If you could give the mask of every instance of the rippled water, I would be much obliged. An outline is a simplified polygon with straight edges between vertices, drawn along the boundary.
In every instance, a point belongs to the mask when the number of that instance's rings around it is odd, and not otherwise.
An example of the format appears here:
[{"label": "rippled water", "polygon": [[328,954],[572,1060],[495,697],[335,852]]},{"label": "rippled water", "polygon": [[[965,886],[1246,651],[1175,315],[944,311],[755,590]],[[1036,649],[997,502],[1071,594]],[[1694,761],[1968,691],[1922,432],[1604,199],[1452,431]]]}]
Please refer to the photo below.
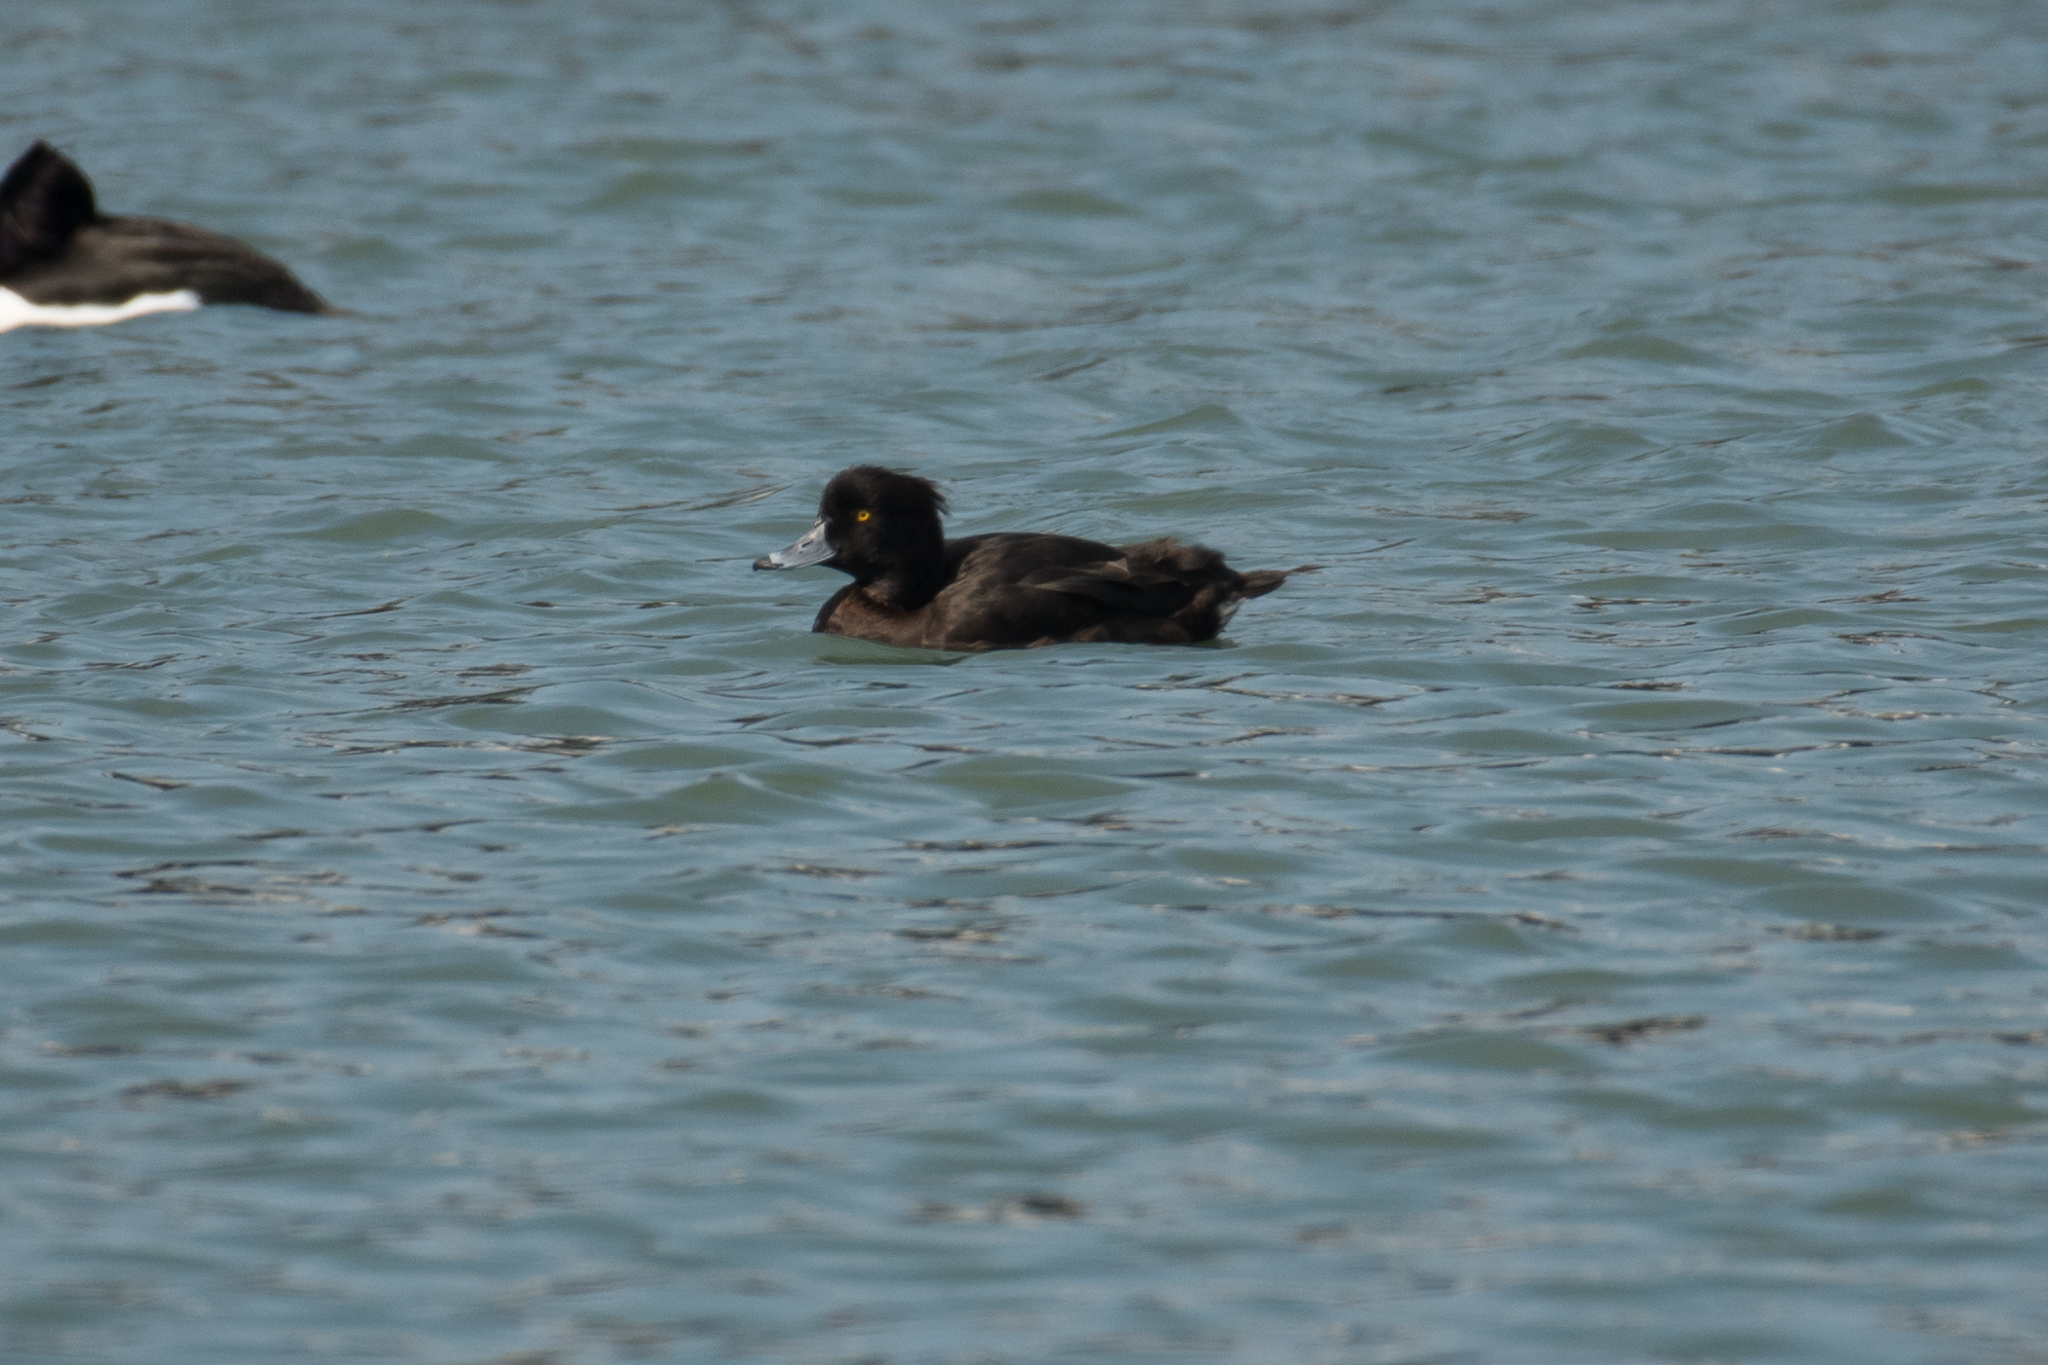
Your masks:
[{"label": "rippled water", "polygon": [[[0,1341],[9,1360],[571,1362],[730,1357],[826,1362],[2039,1361],[2048,1332],[2048,987],[2044,987],[2048,315],[2048,32],[2021,3],[921,4],[127,2],[0,11],[6,154],[45,135],[81,159],[110,209],[200,220],[277,253],[352,316],[324,320],[231,309],[0,338],[0,840]],[[747,561],[801,532],[831,471],[875,459],[942,479],[960,532],[1039,527],[1117,540],[1195,534],[1246,567],[1323,566],[1247,607],[1217,647],[923,655],[805,633],[836,574],[751,575]]]}]

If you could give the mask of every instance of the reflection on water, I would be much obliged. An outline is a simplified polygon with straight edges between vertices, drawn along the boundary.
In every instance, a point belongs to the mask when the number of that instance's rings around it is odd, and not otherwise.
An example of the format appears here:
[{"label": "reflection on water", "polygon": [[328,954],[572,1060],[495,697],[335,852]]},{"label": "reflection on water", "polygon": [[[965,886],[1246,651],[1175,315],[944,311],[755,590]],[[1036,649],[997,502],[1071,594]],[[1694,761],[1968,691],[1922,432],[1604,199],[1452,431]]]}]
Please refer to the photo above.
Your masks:
[{"label": "reflection on water", "polygon": [[[1037,1360],[2022,1360],[2038,1349],[2043,1067],[2043,616],[2041,39],[2018,4],[1567,6],[738,7],[460,5],[426,13],[139,0],[116,31],[71,11],[0,16],[17,75],[13,141],[46,135],[84,159],[110,202],[219,227],[283,258],[351,316],[316,320],[228,308],[5,338],[0,791],[4,836],[0,1333],[25,1360]],[[1198,536],[1245,565],[1315,565],[1198,650],[1084,646],[959,658],[806,634],[835,574],[751,575],[751,557],[802,532],[829,473],[859,459],[915,468],[955,495],[953,529]]]}]

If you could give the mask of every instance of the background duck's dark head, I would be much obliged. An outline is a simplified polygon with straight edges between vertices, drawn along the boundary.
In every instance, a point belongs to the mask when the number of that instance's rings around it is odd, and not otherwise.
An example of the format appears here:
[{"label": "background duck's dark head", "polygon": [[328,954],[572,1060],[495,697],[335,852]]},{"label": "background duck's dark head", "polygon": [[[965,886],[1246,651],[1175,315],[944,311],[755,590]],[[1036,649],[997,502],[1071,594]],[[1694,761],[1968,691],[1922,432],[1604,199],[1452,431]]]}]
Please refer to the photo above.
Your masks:
[{"label": "background duck's dark head", "polygon": [[842,470],[828,484],[821,498],[818,521],[807,535],[789,547],[755,561],[756,569],[778,569],[820,564],[846,573],[883,603],[908,609],[923,605],[944,585],[944,540],[941,520],[947,501],[932,481],[877,466],[861,465]]},{"label": "background duck's dark head", "polygon": [[36,141],[10,166],[0,181],[0,280],[31,264],[58,256],[78,228],[97,219],[96,203],[90,182],[75,164],[40,139]]}]

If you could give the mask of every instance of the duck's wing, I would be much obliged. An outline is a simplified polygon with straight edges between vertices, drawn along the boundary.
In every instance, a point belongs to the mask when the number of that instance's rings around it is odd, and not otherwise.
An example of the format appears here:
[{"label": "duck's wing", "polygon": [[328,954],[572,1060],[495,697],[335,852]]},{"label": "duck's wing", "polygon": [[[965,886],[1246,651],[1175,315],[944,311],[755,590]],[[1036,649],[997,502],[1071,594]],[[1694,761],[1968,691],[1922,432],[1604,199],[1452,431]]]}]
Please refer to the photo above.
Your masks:
[{"label": "duck's wing", "polygon": [[1147,643],[1193,643],[1216,637],[1245,599],[1275,591],[1288,577],[1284,571],[1264,570],[1241,573],[1231,568],[1219,553],[1202,545],[1185,545],[1169,538],[1118,548],[1115,559],[1040,576],[1033,586],[1099,604],[1108,619],[1076,636]]},{"label": "duck's wing", "polygon": [[98,215],[92,186],[78,166],[39,139],[17,158],[0,181],[0,282],[23,267],[60,255],[79,228],[93,221]]},{"label": "duck's wing", "polygon": [[77,233],[63,259],[33,272],[23,280],[20,292],[34,292],[47,302],[111,301],[138,293],[188,289],[208,304],[250,304],[286,311],[322,313],[334,311],[281,263],[233,237],[188,224],[153,217],[108,215]]},{"label": "duck's wing", "polygon": [[1063,536],[1005,533],[947,543],[954,572],[953,581],[932,605],[925,643],[931,647],[997,648],[1075,640],[1173,644],[1196,642],[1214,637],[1240,601],[1276,589],[1286,575],[1271,570],[1243,576],[1229,567],[1215,550],[1167,539],[1119,547]]},{"label": "duck's wing", "polygon": [[335,311],[280,263],[236,239],[195,226],[156,218],[120,215],[99,217],[74,233],[59,257],[32,262],[11,277],[0,276],[8,289],[40,305],[118,304],[136,296],[188,291],[207,304],[252,304],[287,311],[322,313]]},{"label": "duck's wing", "polygon": [[1198,587],[1176,574],[1121,558],[1082,565],[1039,570],[1022,578],[1021,586],[1083,599],[1102,605],[1117,615],[1168,616],[1181,609],[1190,601]]},{"label": "duck's wing", "polygon": [[1220,553],[1205,546],[1184,544],[1170,537],[1117,548],[1101,561],[1040,571],[1021,580],[1030,586],[1092,599],[1122,612],[1151,615],[1171,615],[1204,595],[1220,602],[1262,595],[1279,587],[1287,575],[1282,571],[1262,570],[1241,574],[1230,567]]},{"label": "duck's wing", "polygon": [[1047,533],[993,533],[947,541],[949,593],[983,603],[997,601],[1044,610],[1060,610],[1026,589],[1089,599],[1115,611],[1143,610],[1147,594],[1170,586],[1171,576],[1130,561],[1129,550],[1079,538]]}]

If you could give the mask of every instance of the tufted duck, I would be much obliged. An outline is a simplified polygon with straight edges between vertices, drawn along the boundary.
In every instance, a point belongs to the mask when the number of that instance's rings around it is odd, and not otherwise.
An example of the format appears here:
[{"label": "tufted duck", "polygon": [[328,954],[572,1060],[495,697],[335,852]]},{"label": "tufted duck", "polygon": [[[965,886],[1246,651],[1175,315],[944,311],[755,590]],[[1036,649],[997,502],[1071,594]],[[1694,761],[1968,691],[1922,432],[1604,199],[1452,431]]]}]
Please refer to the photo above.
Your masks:
[{"label": "tufted duck", "polygon": [[203,303],[249,303],[287,311],[323,313],[334,311],[279,263],[232,238],[196,227],[158,218],[99,214],[90,182],[74,163],[40,140],[31,145],[0,178],[0,330],[26,324],[65,326],[97,325],[147,313],[191,309]]},{"label": "tufted duck", "polygon": [[755,561],[754,569],[789,569],[822,563],[855,579],[824,603],[812,629],[903,646],[956,650],[1030,647],[1070,641],[1185,644],[1214,639],[1244,599],[1270,593],[1288,577],[1283,570],[1233,571],[1215,550],[1165,539],[1118,547],[1052,533],[997,533],[947,540],[941,530],[945,499],[929,480],[866,464],[844,470],[827,483],[815,526],[792,546]]}]

